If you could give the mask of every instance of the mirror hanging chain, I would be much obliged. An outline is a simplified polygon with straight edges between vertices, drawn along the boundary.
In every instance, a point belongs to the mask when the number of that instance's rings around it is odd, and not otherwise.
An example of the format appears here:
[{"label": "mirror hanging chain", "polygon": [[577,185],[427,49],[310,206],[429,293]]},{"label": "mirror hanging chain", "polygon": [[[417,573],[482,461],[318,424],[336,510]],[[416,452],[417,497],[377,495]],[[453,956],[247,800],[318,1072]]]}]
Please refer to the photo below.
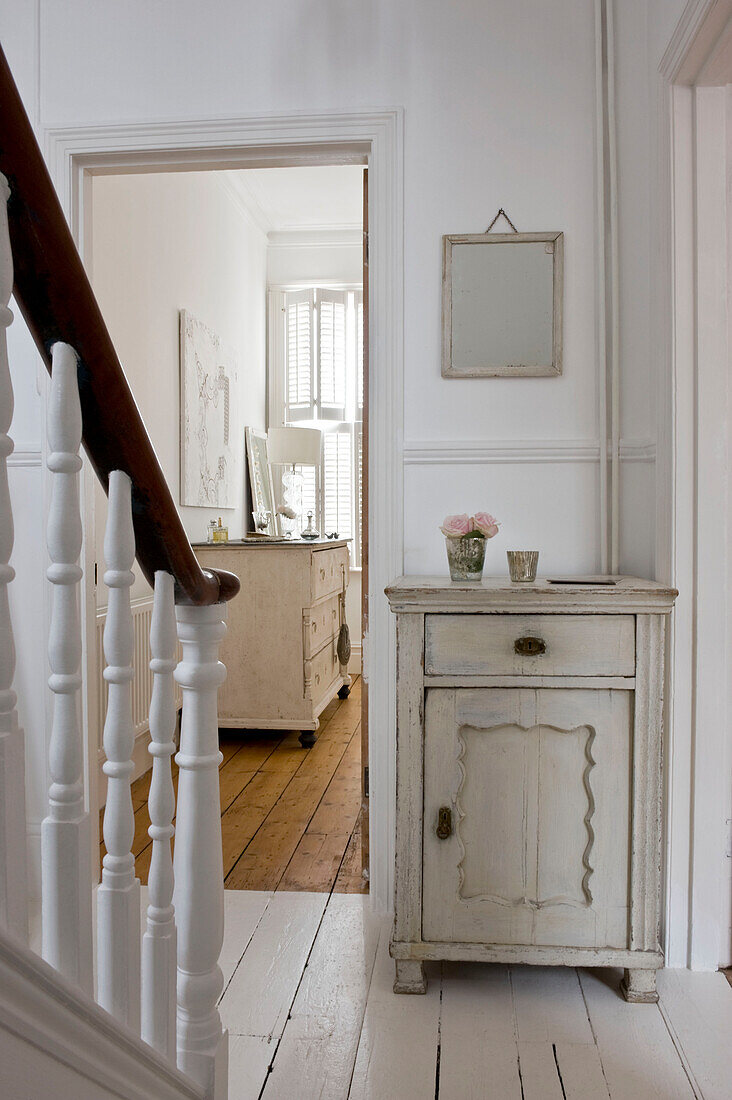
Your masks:
[{"label": "mirror hanging chain", "polygon": [[501,207],[494,218],[491,222],[486,230],[486,234],[490,233],[493,227],[500,218],[503,217],[511,228],[514,233],[518,233],[518,230],[503,208]]}]

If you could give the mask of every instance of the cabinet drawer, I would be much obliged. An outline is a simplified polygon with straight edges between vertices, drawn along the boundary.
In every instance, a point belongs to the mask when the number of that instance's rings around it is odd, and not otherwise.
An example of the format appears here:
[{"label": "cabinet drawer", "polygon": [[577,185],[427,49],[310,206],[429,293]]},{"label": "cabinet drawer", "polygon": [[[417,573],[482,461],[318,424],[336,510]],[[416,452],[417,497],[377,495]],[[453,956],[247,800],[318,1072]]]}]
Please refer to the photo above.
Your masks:
[{"label": "cabinet drawer", "polygon": [[312,577],[311,586],[313,603],[334,592],[341,592],[343,585],[343,569],[345,569],[346,585],[348,581],[348,548],[344,546],[314,551],[312,557]]},{"label": "cabinet drawer", "polygon": [[339,675],[340,671],[336,648],[336,638],[334,637],[312,658],[311,675],[311,696],[316,705]]},{"label": "cabinet drawer", "polygon": [[305,656],[309,657],[319,651],[325,643],[338,633],[340,624],[339,617],[339,610],[340,594],[335,594],[309,609],[310,621],[306,628],[305,641]]},{"label": "cabinet drawer", "polygon": [[635,618],[631,615],[586,616],[578,615],[477,615],[427,614],[425,625],[425,674],[430,675],[541,675],[614,676],[631,677],[635,675]]}]

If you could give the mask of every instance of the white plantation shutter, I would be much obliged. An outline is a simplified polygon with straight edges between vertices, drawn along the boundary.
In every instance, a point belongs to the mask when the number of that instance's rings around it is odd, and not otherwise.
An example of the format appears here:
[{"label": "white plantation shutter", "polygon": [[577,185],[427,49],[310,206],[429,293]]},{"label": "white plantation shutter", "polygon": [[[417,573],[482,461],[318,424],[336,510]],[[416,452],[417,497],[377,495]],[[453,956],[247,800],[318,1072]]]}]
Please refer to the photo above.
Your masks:
[{"label": "white plantation shutter", "polygon": [[363,305],[363,291],[357,291],[354,295],[354,300],[356,319],[355,333],[356,345],[356,420],[363,420],[364,386],[364,344]]},{"label": "white plantation shutter", "polygon": [[363,502],[363,422],[357,422],[354,426],[354,446],[355,458],[354,462],[355,502],[355,516],[356,528],[354,534],[354,541],[352,549],[353,566],[360,569],[362,560],[362,544],[361,540],[362,530]]},{"label": "white plantation shutter", "polygon": [[317,401],[320,417],[342,421],[346,416],[346,374],[347,370],[346,325],[347,292],[328,289],[316,290],[315,298],[318,318],[318,370]]},{"label": "white plantation shutter", "polygon": [[323,484],[323,533],[330,534],[336,530],[341,538],[351,538],[353,534],[353,514],[354,492],[352,431],[350,425],[323,434],[322,480]]},{"label": "white plantation shutter", "polygon": [[313,291],[306,290],[287,293],[285,301],[286,329],[285,400],[287,421],[306,419],[312,419],[315,415],[315,337],[313,319]]},{"label": "white plantation shutter", "polygon": [[276,300],[284,315],[284,328],[278,328],[270,344],[270,424],[311,423],[323,431],[321,466],[299,467],[303,476],[303,526],[309,510],[321,535],[337,531],[340,537],[349,538],[352,567],[361,567],[360,533],[363,489],[363,391],[364,385],[363,294],[359,288],[341,289],[323,288],[275,291],[281,296]]}]

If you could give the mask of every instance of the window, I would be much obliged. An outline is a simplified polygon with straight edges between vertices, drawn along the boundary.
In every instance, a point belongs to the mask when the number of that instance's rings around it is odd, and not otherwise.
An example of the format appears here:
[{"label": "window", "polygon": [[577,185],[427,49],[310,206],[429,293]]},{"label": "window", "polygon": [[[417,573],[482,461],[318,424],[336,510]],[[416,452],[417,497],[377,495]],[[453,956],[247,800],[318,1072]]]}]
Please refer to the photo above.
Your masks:
[{"label": "window", "polygon": [[304,467],[303,509],[313,512],[320,533],[338,532],[341,537],[351,539],[351,561],[356,569],[361,563],[363,368],[363,301],[361,287],[323,287],[303,289],[273,289],[270,294],[271,317],[269,365],[270,419],[271,426],[293,424],[317,426],[324,433],[320,468]]}]

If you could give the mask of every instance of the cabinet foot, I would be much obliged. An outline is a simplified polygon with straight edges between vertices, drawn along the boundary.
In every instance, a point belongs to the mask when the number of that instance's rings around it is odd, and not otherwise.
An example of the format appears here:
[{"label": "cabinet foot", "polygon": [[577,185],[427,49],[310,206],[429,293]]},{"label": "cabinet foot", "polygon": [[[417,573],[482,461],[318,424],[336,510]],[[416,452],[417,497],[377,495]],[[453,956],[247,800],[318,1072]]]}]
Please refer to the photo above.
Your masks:
[{"label": "cabinet foot", "polygon": [[396,994],[425,994],[427,989],[427,983],[422,962],[411,960],[395,960],[396,975],[393,989]]},{"label": "cabinet foot", "polygon": [[300,732],[299,737],[299,742],[303,748],[310,748],[317,742],[317,733],[313,730],[305,730]]},{"label": "cabinet foot", "polygon": [[652,969],[625,969],[623,978],[621,982],[620,990],[625,1000],[631,1003],[655,1003],[659,1000],[656,986],[656,971]]},{"label": "cabinet foot", "polygon": [[338,691],[338,697],[341,699],[346,699],[350,695],[351,689],[350,684],[344,684]]}]

